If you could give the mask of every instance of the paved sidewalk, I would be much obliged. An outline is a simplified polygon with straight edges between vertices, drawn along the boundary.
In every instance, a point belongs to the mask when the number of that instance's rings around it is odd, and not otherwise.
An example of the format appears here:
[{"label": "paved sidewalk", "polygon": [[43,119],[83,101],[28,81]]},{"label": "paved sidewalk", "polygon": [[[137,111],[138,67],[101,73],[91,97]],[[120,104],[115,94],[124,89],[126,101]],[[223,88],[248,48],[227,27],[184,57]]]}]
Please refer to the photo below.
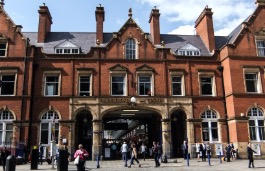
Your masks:
[{"label": "paved sidewalk", "polygon": [[[140,159],[140,162],[142,166],[140,169],[137,164],[133,165],[130,169],[123,166],[123,162],[121,160],[109,161],[100,161],[100,168],[95,167],[97,165],[96,161],[87,161],[86,164],[87,168],[86,171],[121,171],[128,170],[135,171],[133,170],[150,171],[158,170],[161,171],[188,171],[234,171],[234,170],[238,171],[257,170],[261,171],[265,169],[265,164],[264,160],[254,160],[255,168],[248,168],[248,160],[236,160],[229,162],[224,162],[220,163],[220,160],[215,158],[211,160],[211,166],[208,165],[208,162],[199,162],[195,159],[189,160],[190,162],[189,166],[187,166],[187,161],[182,159],[177,159],[178,163],[173,163],[173,159],[169,159],[167,163],[162,163],[159,168],[154,167],[155,164],[153,159],[148,159],[144,161]],[[46,162],[38,166],[38,170],[45,171],[53,171],[57,170],[57,166],[52,170],[52,165],[48,165]],[[16,165],[16,171],[26,171],[30,170],[30,164],[23,165]],[[76,171],[76,166],[71,161],[68,167],[68,171]]]}]

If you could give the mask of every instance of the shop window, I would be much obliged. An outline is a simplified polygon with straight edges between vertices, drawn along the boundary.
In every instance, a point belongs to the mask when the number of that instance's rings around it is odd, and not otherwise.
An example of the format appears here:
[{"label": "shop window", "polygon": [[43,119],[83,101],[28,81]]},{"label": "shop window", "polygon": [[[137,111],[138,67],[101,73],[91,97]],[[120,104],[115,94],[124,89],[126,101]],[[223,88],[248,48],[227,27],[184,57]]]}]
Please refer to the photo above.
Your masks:
[{"label": "shop window", "polygon": [[261,109],[254,107],[256,108],[252,108],[248,111],[249,123],[249,128],[250,140],[255,141],[264,141],[265,139],[264,115],[263,111]]},{"label": "shop window", "polygon": [[0,145],[2,146],[7,145],[11,145],[12,141],[13,133],[13,124],[14,116],[11,112],[7,110],[2,110],[4,111],[0,111]]},{"label": "shop window", "polygon": [[201,118],[203,119],[202,124],[202,133],[203,141],[207,141],[212,142],[219,141],[218,130],[218,126],[217,117],[216,113],[212,110],[207,110],[202,113]]},{"label": "shop window", "polygon": [[41,128],[40,137],[40,143],[48,145],[52,140],[56,142],[56,144],[58,144],[59,136],[59,124],[58,119],[59,121],[59,116],[56,111],[50,110],[49,110],[42,115],[41,119],[40,130]]}]

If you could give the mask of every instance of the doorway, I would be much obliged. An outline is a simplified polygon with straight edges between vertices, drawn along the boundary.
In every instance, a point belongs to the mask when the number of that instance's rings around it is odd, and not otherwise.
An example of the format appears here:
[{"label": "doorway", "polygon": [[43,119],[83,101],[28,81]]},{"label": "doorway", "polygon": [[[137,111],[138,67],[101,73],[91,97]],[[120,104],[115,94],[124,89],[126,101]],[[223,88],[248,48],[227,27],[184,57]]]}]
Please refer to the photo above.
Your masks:
[{"label": "doorway", "polygon": [[92,116],[90,112],[86,110],[83,110],[77,114],[76,121],[75,138],[75,149],[78,149],[78,145],[81,144],[83,145],[84,149],[86,149],[90,155],[89,154],[89,159],[91,159],[92,149],[93,132],[92,129]]},{"label": "doorway", "polygon": [[176,110],[178,111],[174,111],[171,116],[171,133],[172,143],[173,157],[183,157],[183,153],[181,147],[182,144],[184,140],[187,140],[187,136],[186,121],[186,116],[185,112],[181,110]]}]

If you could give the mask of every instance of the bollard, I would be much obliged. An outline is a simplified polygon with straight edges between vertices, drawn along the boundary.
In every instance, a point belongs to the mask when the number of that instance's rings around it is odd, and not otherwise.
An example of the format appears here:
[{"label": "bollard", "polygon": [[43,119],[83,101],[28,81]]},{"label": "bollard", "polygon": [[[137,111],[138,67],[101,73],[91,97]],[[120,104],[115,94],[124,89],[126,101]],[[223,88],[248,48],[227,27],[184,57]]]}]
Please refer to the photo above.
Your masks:
[{"label": "bollard", "polygon": [[98,154],[96,158],[97,158],[97,168],[100,168],[99,162],[100,158]]},{"label": "bollard", "polygon": [[187,153],[187,166],[189,166],[189,159],[190,155],[191,154]]},{"label": "bollard", "polygon": [[65,150],[59,150],[59,154],[57,166],[57,171],[68,171],[68,152]]},{"label": "bollard", "polygon": [[16,169],[16,157],[13,155],[9,155],[6,160],[6,171],[15,171]]},{"label": "bollard", "polygon": [[38,149],[32,149],[31,156],[31,170],[37,170],[38,168],[38,164],[39,154]]},{"label": "bollard", "polygon": [[220,163],[222,163],[222,159],[221,152],[219,153]]},{"label": "bollard", "polygon": [[209,166],[211,166],[210,159],[210,153],[208,153],[208,162]]}]

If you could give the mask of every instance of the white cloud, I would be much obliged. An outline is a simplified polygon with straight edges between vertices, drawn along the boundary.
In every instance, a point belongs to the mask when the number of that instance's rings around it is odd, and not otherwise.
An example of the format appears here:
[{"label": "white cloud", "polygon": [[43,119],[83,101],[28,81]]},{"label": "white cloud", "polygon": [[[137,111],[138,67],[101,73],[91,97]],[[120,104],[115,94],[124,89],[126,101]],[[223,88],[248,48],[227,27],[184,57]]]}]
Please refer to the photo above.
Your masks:
[{"label": "white cloud", "polygon": [[178,29],[173,30],[167,34],[174,34],[187,35],[191,35],[195,33],[195,29],[193,25],[184,25],[177,28]]},{"label": "white cloud", "polygon": [[[185,23],[189,25],[192,25],[203,10],[207,4],[209,8],[212,8],[214,22],[215,32],[217,34],[228,35],[236,26],[242,22],[254,11],[255,5],[255,0],[223,0],[219,1],[215,0],[184,0],[186,1],[180,0],[135,0],[139,3],[143,4],[145,3],[152,7],[155,6],[160,10],[161,16],[169,22],[176,22],[176,25],[179,23],[177,22]],[[187,26],[188,25],[184,26],[176,26],[176,29],[171,32],[179,31]]]}]

